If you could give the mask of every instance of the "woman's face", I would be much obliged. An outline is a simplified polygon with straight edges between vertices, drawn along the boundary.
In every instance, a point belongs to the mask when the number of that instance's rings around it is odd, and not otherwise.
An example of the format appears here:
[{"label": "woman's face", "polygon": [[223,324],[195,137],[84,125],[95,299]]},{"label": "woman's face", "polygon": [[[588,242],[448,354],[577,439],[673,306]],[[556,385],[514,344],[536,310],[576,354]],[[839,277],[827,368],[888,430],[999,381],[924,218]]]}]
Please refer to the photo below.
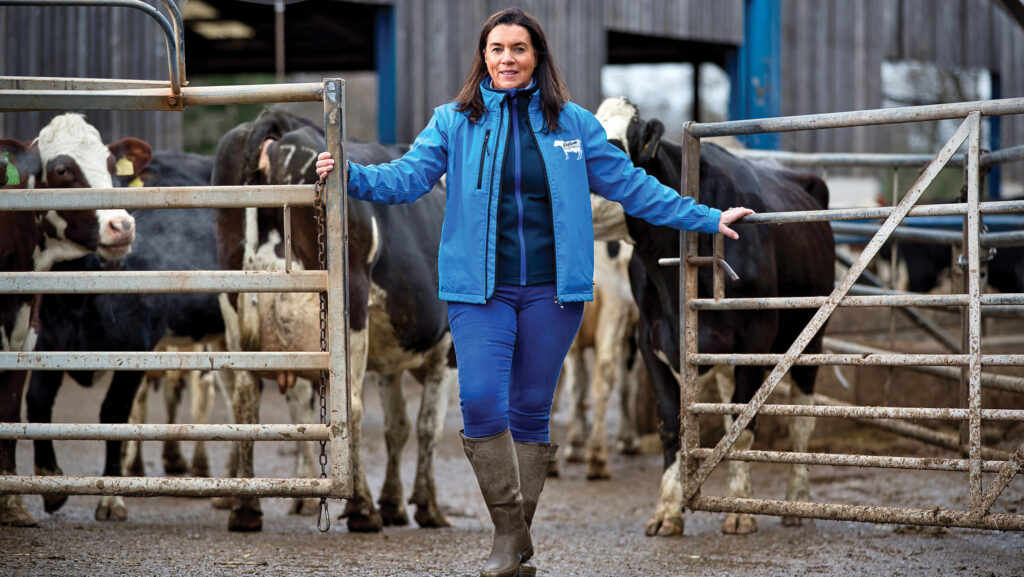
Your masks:
[{"label": "woman's face", "polygon": [[534,71],[537,65],[536,55],[527,28],[513,24],[503,24],[494,27],[488,35],[484,53],[484,58],[494,88],[499,89],[525,88],[529,86]]}]

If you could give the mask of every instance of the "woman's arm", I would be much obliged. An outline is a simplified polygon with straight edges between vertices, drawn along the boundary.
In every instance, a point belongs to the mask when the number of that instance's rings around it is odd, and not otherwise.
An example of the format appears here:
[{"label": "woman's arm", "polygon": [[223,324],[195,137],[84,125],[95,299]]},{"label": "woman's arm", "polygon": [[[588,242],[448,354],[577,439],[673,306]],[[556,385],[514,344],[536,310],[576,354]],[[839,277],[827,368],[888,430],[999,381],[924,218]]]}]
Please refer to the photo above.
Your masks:
[{"label": "woman's arm", "polygon": [[728,226],[743,217],[754,212],[750,209],[739,207],[724,211],[697,203],[691,198],[682,196],[633,164],[629,157],[620,149],[609,142],[606,133],[595,117],[587,113],[582,123],[587,162],[589,184],[591,189],[607,199],[620,203],[628,214],[648,221],[655,225],[666,226],[680,230],[689,230],[713,234],[718,232],[736,240],[739,235]]},{"label": "woman's arm", "polygon": [[[362,165],[349,162],[348,194],[353,197],[380,204],[394,204],[411,203],[430,191],[447,169],[447,132],[442,128],[440,116],[437,111],[415,141],[411,149],[401,157],[388,163],[376,165]],[[329,152],[322,152],[318,157],[315,169],[321,180],[334,168],[334,161]]]}]

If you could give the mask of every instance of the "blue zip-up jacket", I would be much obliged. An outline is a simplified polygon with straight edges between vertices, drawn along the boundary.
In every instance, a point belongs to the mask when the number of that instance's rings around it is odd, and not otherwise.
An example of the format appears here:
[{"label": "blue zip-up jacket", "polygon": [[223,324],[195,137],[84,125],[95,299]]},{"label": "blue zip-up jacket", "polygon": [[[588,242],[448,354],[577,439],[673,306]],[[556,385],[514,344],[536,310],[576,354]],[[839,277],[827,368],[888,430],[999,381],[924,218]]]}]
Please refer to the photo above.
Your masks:
[{"label": "blue zip-up jacket", "polygon": [[[349,163],[348,195],[364,200],[384,204],[410,203],[429,192],[447,171],[447,205],[438,258],[439,298],[450,302],[483,303],[494,294],[496,279],[497,213],[509,119],[502,92],[481,90],[487,111],[475,124],[453,102],[436,108],[430,121],[404,156],[386,164],[367,166]],[[559,115],[559,131],[545,133],[539,95],[535,91],[529,106],[530,120],[545,169],[552,208],[556,270],[556,296],[561,303],[593,300],[593,225],[589,194],[591,190],[610,200],[621,203],[626,212],[660,226],[717,234],[721,211],[694,202],[692,198],[683,197],[633,165],[627,155],[608,141],[604,129],[590,111],[568,102]]]}]

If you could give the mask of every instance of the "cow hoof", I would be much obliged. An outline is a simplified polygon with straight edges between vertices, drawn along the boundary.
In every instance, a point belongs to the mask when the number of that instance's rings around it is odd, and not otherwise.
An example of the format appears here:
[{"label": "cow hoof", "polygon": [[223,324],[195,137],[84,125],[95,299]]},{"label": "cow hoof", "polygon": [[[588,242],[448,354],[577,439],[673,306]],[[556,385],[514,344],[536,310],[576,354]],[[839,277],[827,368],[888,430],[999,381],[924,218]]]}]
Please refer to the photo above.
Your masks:
[{"label": "cow hoof", "polygon": [[188,471],[188,467],[187,463],[179,451],[176,448],[172,450],[165,450],[163,454],[163,467],[167,475],[183,475]]},{"label": "cow hoof", "polygon": [[193,456],[193,462],[191,470],[191,475],[194,477],[200,477],[207,478],[211,476],[210,472],[209,463],[206,454],[198,454]]},{"label": "cow hoof", "polygon": [[554,478],[560,477],[560,470],[559,461],[556,459],[550,462],[548,471],[547,475],[550,479],[550,477],[556,477]]},{"label": "cow hoof", "polygon": [[291,506],[289,510],[289,514],[295,515],[310,516],[316,514],[319,510],[319,499],[313,498],[297,498],[292,501]]},{"label": "cow hoof", "polygon": [[565,456],[566,462],[575,463],[581,463],[585,461],[585,451],[583,446],[578,446],[570,444],[565,448]]},{"label": "cow hoof", "polygon": [[803,518],[787,516],[782,518],[782,524],[785,526],[795,527],[799,527],[803,525]]},{"label": "cow hoof", "polygon": [[739,535],[751,534],[757,531],[757,523],[753,516],[746,514],[741,514],[731,513],[726,516],[722,526],[722,531],[724,534]]},{"label": "cow hoof", "polygon": [[233,499],[229,497],[212,497],[211,500],[211,506],[215,509],[223,510],[232,508],[233,503]]},{"label": "cow hoof", "polygon": [[6,526],[23,528],[28,527],[37,527],[38,523],[34,517],[28,512],[24,505],[21,495],[0,495],[0,526]]},{"label": "cow hoof", "polygon": [[44,509],[47,513],[53,513],[60,509],[67,501],[69,495],[55,494],[42,494]]},{"label": "cow hoof", "polygon": [[384,526],[407,526],[409,523],[409,517],[404,505],[400,502],[379,502],[380,509],[379,510]]},{"label": "cow hoof", "polygon": [[262,530],[262,511],[256,501],[256,504],[244,503],[233,506],[229,517],[228,530],[235,532],[258,532]]},{"label": "cow hoof", "polygon": [[683,534],[684,526],[684,520],[681,516],[662,519],[655,517],[648,521],[645,530],[645,535],[650,536],[657,536],[661,537],[678,536]]},{"label": "cow hoof", "polygon": [[429,504],[417,504],[417,509],[414,518],[420,528],[444,528],[453,526],[453,524],[434,502]]},{"label": "cow hoof", "polygon": [[125,521],[128,516],[126,505],[121,497],[105,496],[101,498],[94,515],[97,521]]},{"label": "cow hoof", "polygon": [[617,452],[624,455],[635,455],[640,453],[640,444],[638,438],[632,438],[630,439],[621,439],[617,441],[616,446]]},{"label": "cow hoof", "polygon": [[346,507],[341,517],[347,519],[347,527],[350,532],[379,532],[383,530],[383,520],[379,512],[372,507],[369,502],[361,499],[351,499],[346,502]]},{"label": "cow hoof", "polygon": [[126,464],[124,471],[125,476],[143,477],[146,476],[144,462],[141,456],[141,452],[137,453],[137,458]]},{"label": "cow hoof", "polygon": [[607,461],[598,461],[592,460],[587,463],[586,480],[605,480],[611,478],[611,472],[610,467]]}]

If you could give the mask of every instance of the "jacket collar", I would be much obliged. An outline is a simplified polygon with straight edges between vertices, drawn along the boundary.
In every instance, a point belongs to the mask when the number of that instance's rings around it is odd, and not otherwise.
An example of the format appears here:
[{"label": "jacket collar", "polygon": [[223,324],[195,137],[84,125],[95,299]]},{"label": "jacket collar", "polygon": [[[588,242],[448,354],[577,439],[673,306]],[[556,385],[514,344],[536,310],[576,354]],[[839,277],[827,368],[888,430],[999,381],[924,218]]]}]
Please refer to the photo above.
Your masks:
[{"label": "jacket collar", "polygon": [[491,80],[488,76],[480,83],[480,90],[485,106],[489,110],[499,110],[504,100],[508,97],[517,93],[529,96],[531,99],[537,94],[538,90],[536,79],[531,79],[530,85],[525,88],[519,89],[510,89],[506,90],[494,88]]}]

